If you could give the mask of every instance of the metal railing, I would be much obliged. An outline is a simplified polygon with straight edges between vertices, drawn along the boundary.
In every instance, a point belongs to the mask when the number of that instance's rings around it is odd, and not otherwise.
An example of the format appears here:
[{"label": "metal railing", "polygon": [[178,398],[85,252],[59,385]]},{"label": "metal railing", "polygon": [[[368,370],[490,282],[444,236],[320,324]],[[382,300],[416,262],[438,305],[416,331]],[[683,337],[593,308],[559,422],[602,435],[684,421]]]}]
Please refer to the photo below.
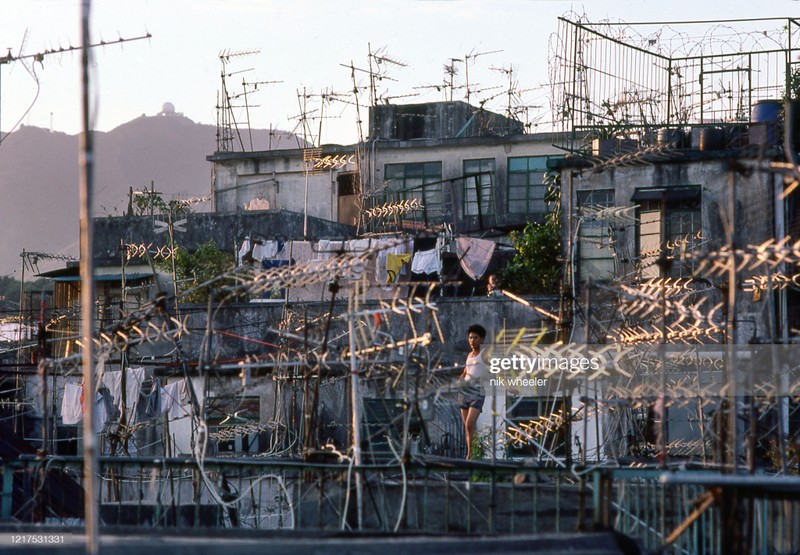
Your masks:
[{"label": "metal railing", "polygon": [[[332,463],[255,459],[165,459],[104,457],[100,461],[101,486],[99,496],[101,525],[183,529],[208,528],[232,528],[266,530],[349,531],[364,530],[383,533],[474,534],[556,533],[611,528],[634,539],[647,552],[706,555],[725,552],[725,539],[730,534],[743,536],[752,553],[796,553],[800,546],[800,477],[763,478],[777,487],[764,489],[721,481],[732,477],[714,472],[694,473],[696,480],[681,481],[682,472],[629,468],[557,469],[525,466],[517,462],[498,464],[442,459],[429,460],[415,459],[405,464],[354,466],[347,461]],[[76,456],[3,461],[0,520],[20,524],[81,527],[83,520],[82,460]],[[735,494],[745,515],[736,530],[723,527],[731,492]],[[355,473],[362,474],[364,487],[363,520],[357,521]]]}]

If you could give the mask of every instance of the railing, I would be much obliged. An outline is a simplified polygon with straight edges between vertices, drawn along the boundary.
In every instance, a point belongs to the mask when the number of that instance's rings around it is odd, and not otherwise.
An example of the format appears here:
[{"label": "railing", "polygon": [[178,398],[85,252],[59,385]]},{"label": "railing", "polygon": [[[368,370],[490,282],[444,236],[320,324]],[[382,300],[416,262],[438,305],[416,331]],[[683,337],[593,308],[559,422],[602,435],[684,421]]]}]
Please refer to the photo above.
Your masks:
[{"label": "railing", "polygon": [[[714,472],[694,473],[695,481],[680,478],[691,473],[631,468],[559,469],[527,467],[519,463],[493,464],[444,459],[412,461],[404,465],[366,465],[356,468],[348,463],[316,463],[288,460],[218,459],[199,461],[188,459],[105,458],[101,459],[100,517],[102,526],[132,526],[156,528],[232,528],[266,530],[349,531],[359,530],[358,513],[363,515],[359,529],[382,533],[475,534],[555,533],[611,528],[634,539],[647,552],[706,555],[726,552],[726,537],[743,537],[751,553],[796,553],[800,546],[800,478],[762,478],[777,487],[764,489],[720,481],[731,477]],[[3,461],[0,520],[37,525],[83,526],[82,461],[77,456]],[[733,529],[724,527],[733,497],[745,516]],[[357,511],[356,472],[363,476],[363,511]]]},{"label": "railing", "polygon": [[[202,463],[189,459],[101,458],[100,516],[102,524],[184,528],[205,527],[236,527],[272,530],[286,529],[357,530],[356,514],[355,473],[360,472],[364,478],[364,516],[361,529],[388,532],[463,533],[469,534],[571,531],[580,528],[578,520],[581,495],[586,510],[591,500],[587,492],[580,493],[574,478],[563,471],[449,461],[395,465],[364,465],[357,469],[348,464],[329,464],[286,461],[215,459]],[[83,512],[82,502],[73,492],[82,487],[82,460],[76,457],[52,457],[41,460],[20,460],[3,462],[3,494],[0,519],[34,524],[67,525],[81,522]],[[72,489],[72,504],[66,503],[64,497]]]}]

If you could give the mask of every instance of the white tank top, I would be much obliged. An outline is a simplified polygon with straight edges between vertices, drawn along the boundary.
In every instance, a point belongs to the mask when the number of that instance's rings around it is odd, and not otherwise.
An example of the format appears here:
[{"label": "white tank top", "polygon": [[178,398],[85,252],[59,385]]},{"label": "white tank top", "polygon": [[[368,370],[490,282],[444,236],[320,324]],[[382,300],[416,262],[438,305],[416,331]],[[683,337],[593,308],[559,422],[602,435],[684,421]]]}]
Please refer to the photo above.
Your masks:
[{"label": "white tank top", "polygon": [[482,357],[483,351],[481,350],[478,354],[473,356],[471,353],[467,356],[464,381],[475,381],[479,383],[489,377],[489,370]]}]

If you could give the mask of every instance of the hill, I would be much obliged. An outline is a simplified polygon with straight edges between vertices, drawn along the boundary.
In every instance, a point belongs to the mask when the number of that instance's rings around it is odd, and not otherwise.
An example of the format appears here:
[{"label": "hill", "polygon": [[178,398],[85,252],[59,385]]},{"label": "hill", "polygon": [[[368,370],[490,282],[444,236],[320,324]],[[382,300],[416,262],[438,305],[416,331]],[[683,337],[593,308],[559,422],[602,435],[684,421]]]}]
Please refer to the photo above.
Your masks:
[{"label": "hill", "polygon": [[[0,236],[0,276],[13,273],[19,279],[22,249],[77,257],[79,249],[79,193],[78,136],[23,125],[0,144],[0,220],[3,224],[3,232]],[[205,158],[216,150],[216,127],[197,123],[177,113],[162,113],[156,116],[141,116],[110,131],[95,133],[95,215],[122,215],[128,207],[129,189],[149,189],[152,183],[165,199],[209,196],[211,188],[211,165]],[[299,143],[293,135],[278,131],[253,130],[253,150],[266,150],[271,143],[272,149],[297,148]],[[241,136],[249,148],[249,134]],[[40,265],[42,272],[52,266]]]}]

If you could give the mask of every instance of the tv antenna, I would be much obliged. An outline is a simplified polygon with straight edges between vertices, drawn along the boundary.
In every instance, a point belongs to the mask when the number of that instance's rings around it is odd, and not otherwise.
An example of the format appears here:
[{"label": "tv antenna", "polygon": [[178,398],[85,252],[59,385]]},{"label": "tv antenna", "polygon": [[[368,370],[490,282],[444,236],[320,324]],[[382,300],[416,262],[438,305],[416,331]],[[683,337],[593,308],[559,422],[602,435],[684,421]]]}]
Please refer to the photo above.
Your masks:
[{"label": "tv antenna", "polygon": [[488,69],[502,73],[508,76],[508,89],[506,90],[507,100],[507,107],[506,114],[509,118],[513,118],[512,107],[512,102],[514,93],[516,86],[514,82],[514,69],[512,65],[507,66],[509,67],[491,67]]},{"label": "tv antenna", "polygon": [[218,94],[216,107],[217,111],[217,150],[221,152],[234,150],[234,141],[238,140],[241,150],[245,150],[233,109],[242,106],[234,106],[232,102],[236,97],[231,95],[228,90],[227,79],[235,75],[252,71],[252,68],[236,71],[228,71],[228,65],[233,59],[245,57],[260,53],[260,50],[249,50],[239,51],[223,50],[219,55],[221,66],[221,88]]},{"label": "tv antenna", "polygon": [[[242,82],[242,87],[243,91],[241,94],[244,99],[244,106],[246,111],[247,127],[249,136],[250,150],[253,151],[253,143],[251,122],[250,115],[250,105],[248,101],[248,92],[253,93],[259,92],[259,85],[265,85],[282,83],[284,81],[259,81],[247,82],[243,77]],[[258,107],[258,105],[254,105],[253,107]]]},{"label": "tv antenna", "polygon": [[496,50],[492,51],[480,52],[475,53],[473,48],[473,51],[468,54],[464,55],[465,74],[466,96],[466,101],[469,105],[471,90],[470,92],[469,73],[469,68],[470,60],[473,60],[481,56],[486,55],[502,52],[504,50]]},{"label": "tv antenna", "polygon": [[[29,59],[38,62],[43,68],[45,58],[55,54],[63,54],[96,47],[109,46],[153,38],[149,32],[143,35],[127,38],[120,37],[117,39],[109,41],[102,40],[98,42],[80,46],[75,46],[61,47],[45,50],[32,54],[23,54],[22,52],[27,41],[28,30],[26,29],[24,36],[19,49],[19,54],[14,55],[9,47],[6,56],[0,56],[0,78],[2,73],[2,66],[13,62],[20,61],[24,65]],[[17,127],[33,106],[36,100],[35,98],[34,101],[20,118],[9,130],[5,135],[6,137]],[[0,130],[0,145],[5,138]],[[2,105],[2,90],[0,86],[0,108]],[[31,74],[31,70],[26,66],[26,67]],[[32,74],[35,80],[35,74]]]},{"label": "tv antenna", "polygon": [[[386,75],[387,66],[408,67],[406,63],[395,59],[386,54],[386,46],[380,48],[374,52],[371,49],[371,43],[368,43],[368,57],[370,80],[370,102],[372,106],[376,105],[378,101],[378,97],[376,87],[376,80],[381,80],[385,78],[394,81]],[[382,66],[384,66],[384,71],[380,71]],[[375,68],[372,67],[374,62]]]},{"label": "tv antenna", "polygon": [[454,78],[458,71],[455,63],[463,63],[464,60],[457,58],[450,58],[450,64],[444,64],[444,71],[446,76],[450,76],[445,78],[445,83],[449,83],[448,87],[450,91],[450,95],[449,100],[452,101],[453,99],[454,83]]}]

